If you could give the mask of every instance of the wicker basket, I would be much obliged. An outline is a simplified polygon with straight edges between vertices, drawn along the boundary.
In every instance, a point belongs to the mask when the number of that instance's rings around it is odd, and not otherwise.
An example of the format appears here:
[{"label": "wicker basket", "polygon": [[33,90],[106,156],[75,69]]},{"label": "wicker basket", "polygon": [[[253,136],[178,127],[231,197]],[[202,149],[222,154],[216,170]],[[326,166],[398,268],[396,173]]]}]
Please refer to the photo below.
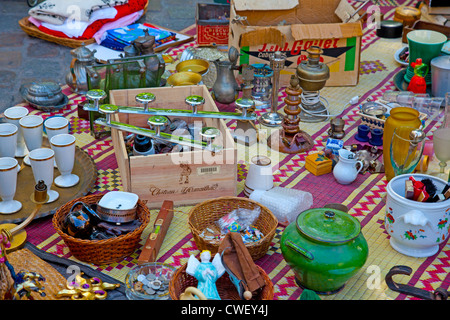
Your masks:
[{"label": "wicker basket", "polygon": [[252,210],[257,206],[261,207],[261,212],[254,226],[264,234],[263,238],[256,242],[245,244],[254,261],[264,256],[267,252],[275,233],[278,223],[277,219],[268,208],[254,201],[247,198],[237,197],[220,197],[215,199],[205,201],[194,206],[189,213],[188,224],[197,247],[200,251],[205,250],[209,250],[212,254],[217,253],[219,244],[205,239],[199,235],[208,227],[225,215],[233,211],[234,209],[243,208]]},{"label": "wicker basket", "polygon": [[62,231],[62,226],[65,218],[71,208],[76,202],[81,201],[88,205],[97,203],[102,198],[104,194],[94,194],[72,200],[59,208],[54,215],[52,221],[55,229],[68,247],[73,256],[82,261],[97,264],[97,265],[106,264],[118,261],[134,252],[139,244],[141,235],[150,220],[150,211],[142,201],[138,199],[137,217],[142,224],[131,232],[114,238],[102,240],[86,240],[77,238],[70,236]]},{"label": "wicker basket", "polygon": [[[169,293],[172,300],[179,300],[180,295],[189,287],[197,287],[198,283],[196,278],[186,273],[187,263],[179,268],[177,270],[169,284]],[[225,274],[217,280],[216,284],[219,295],[222,300],[242,300],[239,296],[237,289],[231,281],[227,273],[223,273]],[[257,266],[258,269],[261,275],[264,279],[265,285],[258,293],[253,296],[251,300],[273,300],[274,292],[273,284],[268,276],[261,267]]]},{"label": "wicker basket", "polygon": [[[77,48],[81,46],[91,44],[95,42],[94,38],[82,40],[73,39],[69,38],[64,38],[51,35],[41,31],[41,30],[29,21],[29,17],[28,16],[19,20],[19,25],[24,32],[30,36],[45,40],[51,42],[52,42],[69,47],[73,48]],[[145,6],[143,16],[146,13],[148,5],[148,0]]]}]

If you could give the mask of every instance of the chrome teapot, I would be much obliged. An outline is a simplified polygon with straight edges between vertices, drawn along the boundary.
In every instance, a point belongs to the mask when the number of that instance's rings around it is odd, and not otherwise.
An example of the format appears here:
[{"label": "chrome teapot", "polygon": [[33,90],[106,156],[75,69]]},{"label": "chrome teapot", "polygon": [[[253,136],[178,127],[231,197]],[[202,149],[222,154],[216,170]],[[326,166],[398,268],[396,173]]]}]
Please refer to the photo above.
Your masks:
[{"label": "chrome teapot", "polygon": [[95,57],[96,49],[92,50],[92,51],[85,46],[81,46],[81,47],[71,50],[71,53],[74,58],[72,59],[70,67],[70,72],[67,74],[65,79],[68,86],[75,92],[82,94],[86,93],[88,90],[87,74],[85,68],[88,66],[92,66],[95,62]]}]

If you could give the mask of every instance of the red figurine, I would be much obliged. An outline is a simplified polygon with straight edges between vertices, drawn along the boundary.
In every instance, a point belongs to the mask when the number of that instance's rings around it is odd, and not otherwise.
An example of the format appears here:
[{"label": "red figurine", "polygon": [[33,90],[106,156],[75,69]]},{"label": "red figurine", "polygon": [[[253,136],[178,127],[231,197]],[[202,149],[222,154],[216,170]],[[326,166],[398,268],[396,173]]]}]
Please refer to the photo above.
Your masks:
[{"label": "red figurine", "polygon": [[422,93],[426,93],[426,89],[427,85],[426,84],[425,77],[428,72],[428,67],[427,65],[423,63],[421,58],[417,58],[416,61],[411,63],[411,65],[414,69],[414,75],[411,79],[409,84],[407,90],[417,94]]}]

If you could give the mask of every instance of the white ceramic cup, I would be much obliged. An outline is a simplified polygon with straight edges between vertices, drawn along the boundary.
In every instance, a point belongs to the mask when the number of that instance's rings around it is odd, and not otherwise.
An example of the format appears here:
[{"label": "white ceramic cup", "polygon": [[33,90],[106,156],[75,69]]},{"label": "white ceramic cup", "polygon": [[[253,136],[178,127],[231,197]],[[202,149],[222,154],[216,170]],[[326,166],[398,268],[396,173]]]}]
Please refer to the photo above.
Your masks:
[{"label": "white ceramic cup", "polygon": [[55,154],[55,158],[58,170],[62,174],[55,178],[54,183],[59,187],[71,187],[75,185],[79,182],[79,177],[71,172],[74,168],[76,139],[73,135],[67,134],[59,134],[52,137],[50,141],[51,147]]},{"label": "white ceramic cup", "polygon": [[20,106],[15,106],[9,108],[4,111],[4,116],[7,123],[15,124],[18,128],[17,144],[16,148],[15,157],[23,157],[27,155],[29,151],[28,150],[25,143],[21,127],[19,123],[20,119],[28,115],[29,112],[27,108]]},{"label": "white ceramic cup", "polygon": [[[34,150],[42,147],[43,137],[43,118],[37,115],[28,115],[20,119],[19,123],[21,127],[26,146],[30,152]],[[24,164],[30,165],[29,154],[24,158]]]},{"label": "white ceramic cup", "polygon": [[15,124],[9,123],[0,123],[0,157],[9,157],[14,158],[15,156],[17,144],[18,128]]},{"label": "white ceramic cup", "polygon": [[47,194],[49,197],[48,203],[55,201],[59,198],[59,193],[54,190],[50,190],[53,183],[54,171],[54,151],[49,148],[38,148],[30,151],[29,156],[31,166],[35,181],[36,185],[39,180],[43,180],[47,187]]},{"label": "white ceramic cup", "polygon": [[265,156],[257,155],[252,158],[251,161],[245,182],[244,193],[248,198],[252,192],[256,190],[264,190],[266,191],[272,189],[274,185],[273,182],[273,174],[271,164],[271,160]]},{"label": "white ceramic cup", "polygon": [[69,132],[69,120],[64,117],[59,116],[56,116],[48,118],[44,121],[44,125],[49,142],[50,141],[52,137],[53,137],[59,134],[68,134]]},{"label": "white ceramic cup", "polygon": [[390,244],[396,251],[409,256],[421,258],[431,256],[438,252],[440,244],[445,241],[449,233],[448,227],[446,222],[450,217],[450,201],[446,200],[439,202],[419,202],[405,198],[405,181],[411,176],[418,181],[427,178],[431,179],[440,193],[447,183],[443,180],[433,176],[422,174],[404,174],[395,177],[388,182],[387,190],[385,221],[385,229],[390,237]]},{"label": "white ceramic cup", "polygon": [[11,157],[2,157],[0,160],[0,196],[2,200],[0,203],[0,214],[11,214],[16,212],[20,210],[22,206],[21,202],[14,200],[15,192],[16,194],[17,178],[17,170],[18,162],[15,158]]}]

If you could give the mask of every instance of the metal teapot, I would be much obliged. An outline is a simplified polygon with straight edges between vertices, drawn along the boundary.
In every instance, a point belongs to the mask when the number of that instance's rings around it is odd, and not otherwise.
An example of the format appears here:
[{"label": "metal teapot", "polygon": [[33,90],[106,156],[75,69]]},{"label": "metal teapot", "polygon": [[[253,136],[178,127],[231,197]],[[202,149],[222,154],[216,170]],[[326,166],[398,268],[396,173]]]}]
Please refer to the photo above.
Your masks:
[{"label": "metal teapot", "polygon": [[70,67],[70,72],[66,76],[66,82],[69,87],[75,92],[83,94],[88,91],[88,86],[86,68],[88,66],[92,66],[95,62],[95,56],[96,50],[91,50],[84,46],[71,50],[71,53],[74,58],[72,59]]},{"label": "metal teapot", "polygon": [[234,70],[240,69],[238,65],[237,67],[236,64],[239,54],[236,48],[231,47],[228,54],[229,60],[227,61],[223,61],[217,60],[213,61],[216,67],[217,71],[217,76],[214,84],[212,88],[212,97],[218,102],[224,104],[230,104],[234,102],[237,98],[240,90],[239,86],[234,75]]}]

